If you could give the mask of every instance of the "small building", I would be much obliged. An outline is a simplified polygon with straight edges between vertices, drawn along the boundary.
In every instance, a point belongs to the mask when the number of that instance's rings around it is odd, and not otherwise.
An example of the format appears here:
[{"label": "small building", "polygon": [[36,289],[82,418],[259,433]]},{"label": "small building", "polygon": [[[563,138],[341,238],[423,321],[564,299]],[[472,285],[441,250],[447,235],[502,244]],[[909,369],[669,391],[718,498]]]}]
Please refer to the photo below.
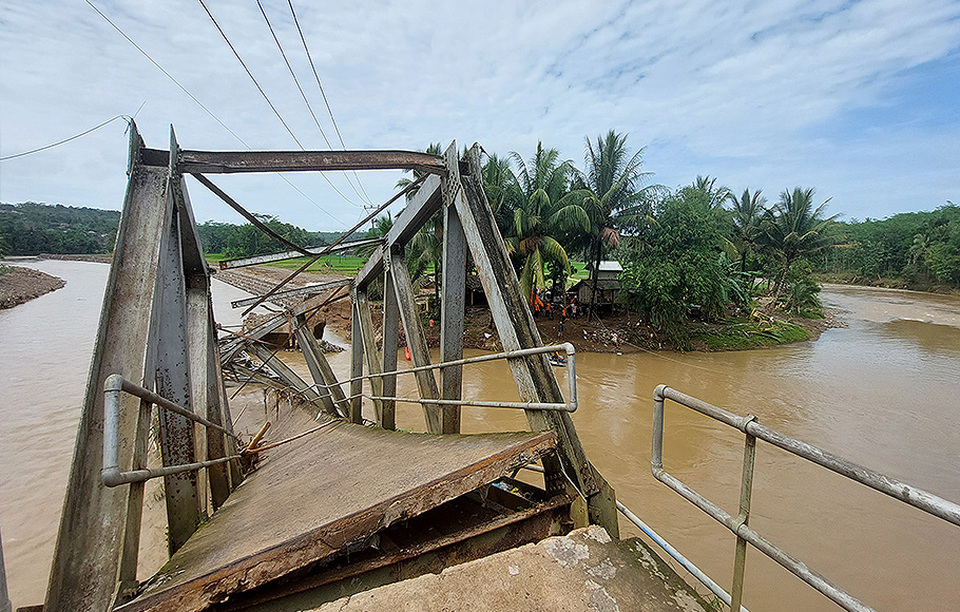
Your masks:
[{"label": "small building", "polygon": [[[619,302],[619,276],[623,269],[620,263],[616,260],[600,261],[597,279],[597,304],[601,306],[613,304]],[[571,287],[568,291],[574,293],[578,302],[584,305],[591,304],[593,286],[592,279],[588,278],[580,281]],[[589,263],[586,268],[592,272],[593,264]]]}]

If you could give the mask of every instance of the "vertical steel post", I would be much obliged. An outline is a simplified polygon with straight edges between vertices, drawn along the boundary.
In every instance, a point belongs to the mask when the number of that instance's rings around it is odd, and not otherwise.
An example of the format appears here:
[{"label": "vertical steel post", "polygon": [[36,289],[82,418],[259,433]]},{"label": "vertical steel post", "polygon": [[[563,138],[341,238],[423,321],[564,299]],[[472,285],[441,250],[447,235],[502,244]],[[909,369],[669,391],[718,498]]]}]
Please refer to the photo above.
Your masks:
[{"label": "vertical steel post", "polygon": [[352,287],[350,292],[352,305],[351,328],[351,379],[350,386],[351,422],[359,424],[363,422],[362,413],[362,382],[360,378],[363,374],[363,341],[358,312],[356,294],[356,288]]},{"label": "vertical steel post", "polygon": [[[383,300],[383,329],[382,366],[384,372],[393,372],[397,370],[398,361],[399,309],[395,291],[393,277],[388,264],[384,273]],[[382,421],[381,426],[385,429],[396,430],[396,402],[392,400],[383,400],[382,405]],[[385,396],[391,397],[396,396],[397,381],[396,374],[384,376],[383,383],[383,392]],[[384,250],[384,257],[388,263],[392,256],[389,250]]]},{"label": "vertical steel post", "polygon": [[[371,312],[366,291],[358,288],[354,293],[355,299],[355,315],[359,321],[364,354],[368,373],[372,376],[369,380],[372,391],[372,395],[378,398],[383,396],[383,378],[375,376],[382,373],[382,360],[379,349],[377,347]],[[373,399],[376,422],[382,426],[383,418],[382,403],[380,399]]]},{"label": "vertical steel post", "polygon": [[[430,365],[429,349],[417,309],[410,276],[402,256],[392,252],[389,264],[401,318],[414,365],[418,367]],[[439,399],[439,388],[432,372],[419,370],[415,375],[417,380],[420,397],[428,399]],[[437,405],[422,404],[428,432],[442,433],[441,411]]]},{"label": "vertical steel post", "polygon": [[[174,195],[168,190],[168,213],[172,218],[163,240],[157,284],[155,308],[151,322],[152,330],[150,348],[155,351],[155,372],[148,373],[147,381],[155,381],[157,394],[194,412],[190,374],[190,359],[186,326],[187,315],[186,292],[181,243],[180,220]],[[171,555],[183,545],[200,523],[201,515],[197,473],[189,472],[164,476],[164,490],[167,510],[169,551]],[[162,462],[166,466],[196,462],[194,424],[186,418],[170,411],[159,411]]]},{"label": "vertical steel post", "polygon": [[[756,437],[746,432],[739,510],[737,521],[738,527],[736,531],[737,538],[734,568],[733,586],[731,592],[731,610],[740,611],[742,598],[746,554],[748,542],[740,535],[739,527],[747,526],[749,521],[756,450]],[[755,420],[754,416],[749,416],[747,420]]]},{"label": "vertical steel post", "polygon": [[[441,362],[460,360],[463,355],[464,309],[467,246],[464,231],[456,210],[454,199],[460,196],[459,161],[456,140],[449,145],[444,155],[447,172],[441,183],[444,221],[441,320]],[[440,373],[440,384],[441,398],[445,400],[460,400],[462,391],[462,365],[443,368]],[[460,433],[461,406],[450,405],[442,407],[442,433]]]},{"label": "vertical steel post", "polygon": [[[223,426],[232,432],[232,425],[228,420],[221,391],[222,379],[220,373],[217,349],[217,333],[213,316],[212,302],[208,292],[207,298],[206,353],[205,369],[202,373],[205,387],[206,419]],[[214,511],[224,504],[232,489],[229,464],[219,464],[208,468],[212,504]],[[216,459],[231,455],[228,451],[229,438],[222,433],[211,428],[205,428],[207,440],[207,459]]]},{"label": "vertical steel post", "polygon": [[[118,373],[130,380],[142,380],[147,370],[152,375],[147,346],[161,238],[167,230],[167,206],[168,168],[140,165],[140,153],[144,145],[135,126],[131,124],[129,179],[111,267],[104,298],[78,430],[70,476],[44,605],[48,612],[112,608],[124,537],[128,492],[119,488],[105,488],[100,483],[103,447],[103,381],[109,374]],[[138,405],[134,398],[127,398],[119,430],[121,440],[119,461],[128,466],[133,453],[132,441],[137,430]]]},{"label": "vertical steel post", "polygon": [[[477,267],[496,327],[505,351],[539,346],[543,344],[529,308],[520,292],[516,274],[483,189],[478,145],[474,145],[464,158],[469,169],[461,174],[462,196],[454,200],[470,252]],[[578,490],[588,499],[588,509],[591,522],[604,526],[613,536],[618,533],[618,517],[612,489],[601,485],[602,478],[587,459],[569,413],[553,411],[527,410],[526,414],[532,431],[554,430],[559,438],[558,456],[564,465],[564,473],[572,479]],[[509,361],[522,400],[560,403],[564,400],[555,376],[545,354]],[[547,458],[548,477],[559,474],[559,467]]]}]

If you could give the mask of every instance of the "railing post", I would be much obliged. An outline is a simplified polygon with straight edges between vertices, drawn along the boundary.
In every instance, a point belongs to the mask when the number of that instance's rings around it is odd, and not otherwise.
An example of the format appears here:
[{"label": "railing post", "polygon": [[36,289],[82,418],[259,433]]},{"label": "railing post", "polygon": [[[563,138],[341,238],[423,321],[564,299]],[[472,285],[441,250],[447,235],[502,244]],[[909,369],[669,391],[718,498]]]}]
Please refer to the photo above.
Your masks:
[{"label": "railing post", "polygon": [[[734,568],[733,586],[731,592],[731,611],[741,611],[741,606],[747,546],[747,540],[743,538],[740,532],[740,527],[748,525],[749,520],[756,449],[756,437],[746,432],[745,441],[739,512],[736,520],[738,525],[736,532],[737,538]],[[753,421],[756,417],[750,416],[747,421]]]},{"label": "railing post", "polygon": [[[118,606],[128,601],[135,592],[138,585],[137,577],[145,482],[130,483],[123,544],[118,575],[118,583],[114,606]],[[152,404],[141,398],[137,430],[133,443],[134,448],[132,470],[147,468],[147,457],[152,411]]]}]

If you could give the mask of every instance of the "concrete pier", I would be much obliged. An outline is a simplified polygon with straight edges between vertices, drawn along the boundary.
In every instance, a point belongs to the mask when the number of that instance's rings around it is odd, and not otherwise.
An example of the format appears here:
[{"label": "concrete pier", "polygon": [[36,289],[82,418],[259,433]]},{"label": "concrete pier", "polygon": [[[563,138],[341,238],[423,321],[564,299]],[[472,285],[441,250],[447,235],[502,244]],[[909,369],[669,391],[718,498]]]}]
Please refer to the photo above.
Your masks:
[{"label": "concrete pier", "polygon": [[553,537],[446,569],[438,574],[429,574],[366,591],[313,608],[315,612],[446,611],[601,612],[707,612],[714,609],[638,539],[613,541],[602,527],[592,526],[558,537]]}]

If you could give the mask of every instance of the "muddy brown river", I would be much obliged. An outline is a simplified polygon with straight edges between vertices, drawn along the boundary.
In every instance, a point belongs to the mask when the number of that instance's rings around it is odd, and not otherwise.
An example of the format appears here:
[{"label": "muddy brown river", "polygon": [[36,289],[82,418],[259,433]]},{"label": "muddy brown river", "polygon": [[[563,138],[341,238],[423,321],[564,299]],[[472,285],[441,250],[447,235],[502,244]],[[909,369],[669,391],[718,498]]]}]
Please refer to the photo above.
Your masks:
[{"label": "muddy brown river", "polygon": [[[898,291],[828,286],[821,295],[824,303],[837,309],[849,328],[827,330],[818,341],[763,350],[710,354],[578,354],[577,363],[580,408],[573,418],[589,457],[616,489],[617,497],[726,589],[731,581],[735,539],[729,532],[649,474],[653,388],[661,382],[740,414],[755,414],[762,423],[953,501],[960,501],[960,298]],[[82,396],[108,267],[100,264],[46,261],[28,264],[69,281],[63,289],[0,314],[0,526],[11,598],[15,606],[41,602],[56,534]],[[758,449],[751,526],[877,610],[960,610],[960,529],[760,442]],[[735,515],[743,450],[742,434],[669,402],[666,413],[664,460],[666,469]],[[752,610],[834,610],[838,607],[752,548],[748,553],[744,604]],[[492,362],[465,368],[465,396],[487,399],[517,399],[507,366]],[[466,407],[463,418],[465,432],[525,429],[525,419],[518,412]],[[219,320],[228,316],[227,302],[243,292],[215,282],[215,308]],[[417,405],[398,409],[398,426],[422,431],[424,422]],[[349,369],[347,354],[333,355],[331,363],[341,375]],[[398,391],[413,394],[413,380],[406,380]],[[636,535],[636,530],[621,522],[623,534]],[[297,368],[303,365],[291,354],[287,357]]]}]

